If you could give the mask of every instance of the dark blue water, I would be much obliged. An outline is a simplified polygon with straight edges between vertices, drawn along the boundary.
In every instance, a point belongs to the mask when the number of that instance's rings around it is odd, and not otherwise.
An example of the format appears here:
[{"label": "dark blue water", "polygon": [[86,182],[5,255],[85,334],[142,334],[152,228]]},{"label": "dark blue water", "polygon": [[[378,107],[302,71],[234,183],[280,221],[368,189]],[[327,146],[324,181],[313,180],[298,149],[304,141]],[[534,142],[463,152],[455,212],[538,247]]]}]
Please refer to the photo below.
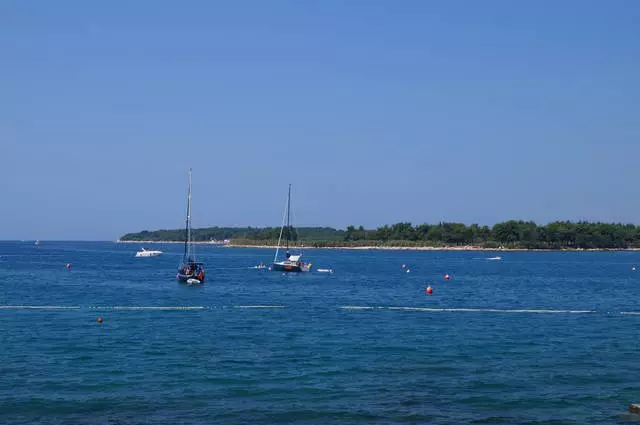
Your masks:
[{"label": "dark blue water", "polygon": [[[181,286],[174,279],[181,246],[163,246],[166,256],[144,259],[132,258],[139,246],[113,243],[42,243],[38,249],[31,243],[0,243],[0,306],[66,306],[74,309],[0,308],[0,423],[103,424],[202,424],[219,423],[384,424],[407,423],[460,424],[592,424],[625,423],[631,419],[623,413],[631,402],[640,402],[640,316],[620,313],[639,311],[640,275],[631,270],[632,264],[640,262],[640,253],[503,253],[503,262],[485,261],[493,253],[307,250],[306,255],[317,266],[334,268],[335,274],[284,275],[247,268],[271,260],[272,250],[199,247],[198,252],[208,267],[208,282],[202,287]],[[481,309],[516,310],[596,310],[592,313],[487,311]],[[204,307],[190,310],[116,309],[112,307]],[[340,308],[345,306],[368,307],[414,307],[414,310]],[[430,311],[419,308],[472,308],[478,311]],[[424,295],[425,281],[435,289],[432,296]],[[262,305],[286,308],[238,308]],[[412,273],[404,273],[401,264],[407,263]],[[454,278],[443,281],[445,272]]]}]

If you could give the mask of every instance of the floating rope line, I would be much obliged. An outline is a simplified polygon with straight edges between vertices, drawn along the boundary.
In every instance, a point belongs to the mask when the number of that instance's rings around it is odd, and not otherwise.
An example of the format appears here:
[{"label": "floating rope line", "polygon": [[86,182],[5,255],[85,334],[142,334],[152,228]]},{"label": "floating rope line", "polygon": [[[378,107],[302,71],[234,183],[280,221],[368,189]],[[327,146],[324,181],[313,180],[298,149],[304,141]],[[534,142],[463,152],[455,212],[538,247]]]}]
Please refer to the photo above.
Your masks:
[{"label": "floating rope line", "polygon": [[81,309],[81,307],[79,306],[48,306],[26,305],[7,305],[1,306],[0,304],[0,309],[47,309],[51,310],[60,309]]},{"label": "floating rope line", "polygon": [[94,306],[88,308],[91,310],[201,310],[209,308],[205,306]]},{"label": "floating rope line", "polygon": [[[411,311],[438,313],[513,313],[536,314],[615,314],[640,316],[640,312],[627,311],[615,312],[592,310],[544,309],[502,309],[480,308],[437,308],[402,306],[367,306],[345,305],[347,306],[327,307],[327,310],[335,308],[342,310],[351,310],[355,311],[366,310]],[[125,311],[134,310],[165,311],[183,311],[206,310],[214,310],[219,308],[250,309],[284,309],[290,307],[285,305],[243,305],[221,306],[87,306],[37,305],[0,305],[0,310],[121,310]]]},{"label": "floating rope line", "polygon": [[435,308],[413,307],[385,306],[340,306],[339,309],[350,310],[372,310],[376,309],[385,310],[421,311],[428,312],[479,312],[502,313],[577,313],[581,314],[592,313],[596,313],[596,310],[563,310],[541,309],[493,309],[471,308]]},{"label": "floating rope line", "polygon": [[234,306],[234,308],[245,309],[264,309],[275,308],[277,309],[286,308],[286,306],[280,305],[237,305],[239,306]]}]

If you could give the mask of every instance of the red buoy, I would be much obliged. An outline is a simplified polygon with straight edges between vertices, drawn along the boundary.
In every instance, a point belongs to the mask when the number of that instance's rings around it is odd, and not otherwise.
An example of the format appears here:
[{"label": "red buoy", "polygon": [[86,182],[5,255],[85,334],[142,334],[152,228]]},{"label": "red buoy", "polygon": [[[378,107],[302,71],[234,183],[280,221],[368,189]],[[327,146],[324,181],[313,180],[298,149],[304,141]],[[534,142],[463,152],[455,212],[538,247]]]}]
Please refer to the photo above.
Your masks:
[{"label": "red buoy", "polygon": [[70,269],[71,268],[71,264],[69,263],[67,263],[66,266],[67,269]]},{"label": "red buoy", "polygon": [[431,286],[427,286],[426,290],[425,288],[425,292],[427,295],[431,295],[433,292],[433,288]]}]

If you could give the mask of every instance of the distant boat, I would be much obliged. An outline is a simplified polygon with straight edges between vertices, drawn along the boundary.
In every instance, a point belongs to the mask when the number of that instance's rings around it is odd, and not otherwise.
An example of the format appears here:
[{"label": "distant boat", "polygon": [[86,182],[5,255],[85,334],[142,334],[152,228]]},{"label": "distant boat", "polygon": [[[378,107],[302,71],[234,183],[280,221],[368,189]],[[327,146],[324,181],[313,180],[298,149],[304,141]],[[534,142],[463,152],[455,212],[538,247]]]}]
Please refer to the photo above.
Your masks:
[{"label": "distant boat", "polygon": [[[271,270],[283,272],[306,272],[310,271],[311,265],[306,263],[301,259],[303,254],[301,248],[294,256],[290,251],[291,232],[292,228],[290,224],[291,187],[291,186],[289,185],[286,214],[284,218],[279,237],[277,249],[274,258]],[[277,261],[281,243],[281,241],[285,226],[285,220],[287,229],[286,236],[285,259],[282,261]]]},{"label": "distant boat", "polygon": [[40,241],[38,240],[35,241],[35,246],[39,246],[40,245]]},{"label": "distant boat", "polygon": [[136,251],[135,257],[152,257],[161,255],[164,252],[157,250],[146,250],[145,248],[141,248],[141,250],[137,252]]},{"label": "distant boat", "polygon": [[189,180],[186,219],[185,238],[184,252],[181,265],[178,270],[177,278],[181,283],[194,284],[203,284],[205,277],[205,269],[203,263],[196,261],[193,246],[191,239],[191,203],[192,185],[191,168],[189,171]]},{"label": "distant boat", "polygon": [[489,261],[499,261],[503,258],[499,256],[495,256],[497,257],[493,257],[486,259]]}]

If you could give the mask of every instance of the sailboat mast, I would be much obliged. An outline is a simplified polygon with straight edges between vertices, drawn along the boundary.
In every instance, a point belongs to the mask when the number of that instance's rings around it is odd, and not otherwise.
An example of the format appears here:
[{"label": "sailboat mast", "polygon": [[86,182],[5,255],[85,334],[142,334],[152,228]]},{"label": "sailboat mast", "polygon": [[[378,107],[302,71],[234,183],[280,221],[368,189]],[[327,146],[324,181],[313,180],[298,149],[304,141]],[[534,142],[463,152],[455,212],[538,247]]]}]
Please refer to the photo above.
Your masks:
[{"label": "sailboat mast", "polygon": [[274,257],[274,263],[277,261],[279,250],[281,246],[281,242],[285,225],[286,218],[287,212],[287,204],[285,204],[285,208],[283,212],[282,222],[281,227],[279,234],[278,240],[277,247]]},{"label": "sailboat mast", "polygon": [[184,260],[188,262],[189,251],[191,239],[191,203],[192,171],[190,167],[189,172],[189,176],[188,197],[186,217],[185,230],[185,237],[184,256]]},{"label": "sailboat mast", "polygon": [[290,215],[290,211],[291,191],[291,184],[289,184],[288,192],[287,211],[287,235],[286,246],[287,252],[289,249],[289,244],[291,236]]}]

